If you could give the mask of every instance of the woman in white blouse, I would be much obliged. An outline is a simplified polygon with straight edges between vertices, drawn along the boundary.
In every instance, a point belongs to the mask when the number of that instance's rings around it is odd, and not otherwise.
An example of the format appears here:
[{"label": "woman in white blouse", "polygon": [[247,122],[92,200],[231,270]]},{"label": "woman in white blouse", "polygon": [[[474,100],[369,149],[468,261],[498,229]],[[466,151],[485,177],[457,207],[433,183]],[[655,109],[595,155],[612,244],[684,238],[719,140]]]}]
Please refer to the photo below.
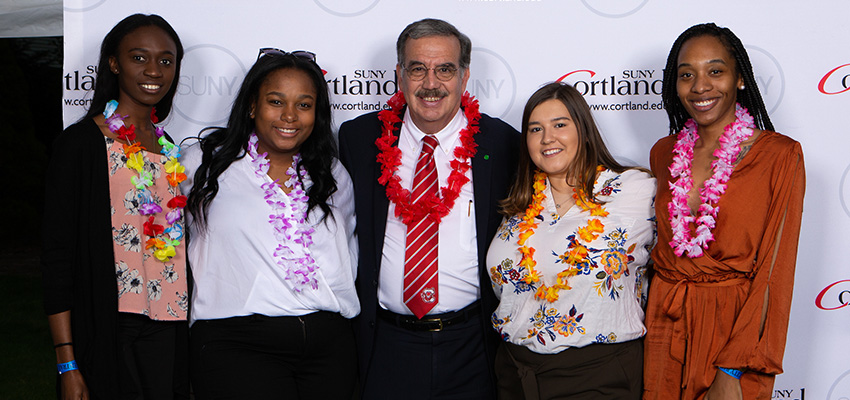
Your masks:
[{"label": "woman in white blouse", "polygon": [[226,128],[217,128],[186,151],[183,162],[195,173],[189,197],[190,229],[188,255],[194,279],[191,309],[191,374],[195,397],[200,400],[215,398],[241,398],[342,399],[352,397],[356,376],[356,352],[350,319],[361,311],[354,287],[357,259],[352,185],[348,174],[335,157],[337,153],[332,133],[329,96],[323,74],[312,53],[301,51],[290,53],[275,49],[261,49],[259,57],[246,76],[234,103]]},{"label": "woman in white blouse", "polygon": [[501,203],[506,218],[489,248],[487,260],[494,289],[501,301],[491,320],[503,339],[497,354],[496,369],[500,399],[589,398],[639,399],[641,395],[642,367],[642,338],[645,334],[643,306],[647,288],[644,274],[654,240],[653,203],[656,182],[645,170],[621,166],[607,150],[585,100],[572,86],[557,82],[545,85],[531,96],[523,112],[521,150],[517,175],[509,197]]}]

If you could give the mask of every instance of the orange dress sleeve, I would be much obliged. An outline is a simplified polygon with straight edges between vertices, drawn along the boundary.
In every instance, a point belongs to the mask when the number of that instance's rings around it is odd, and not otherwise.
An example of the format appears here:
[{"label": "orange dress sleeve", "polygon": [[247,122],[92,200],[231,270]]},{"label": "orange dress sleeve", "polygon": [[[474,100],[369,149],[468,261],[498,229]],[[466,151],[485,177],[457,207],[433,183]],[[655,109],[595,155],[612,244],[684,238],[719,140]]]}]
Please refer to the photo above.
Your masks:
[{"label": "orange dress sleeve", "polygon": [[720,352],[715,362],[717,367],[740,368],[768,374],[781,374],[790,311],[805,187],[805,170],[800,143],[794,142],[776,156],[776,162],[781,163],[770,178],[769,183],[772,187],[767,221],[754,263],[752,282],[748,295],[735,320],[730,338]]}]

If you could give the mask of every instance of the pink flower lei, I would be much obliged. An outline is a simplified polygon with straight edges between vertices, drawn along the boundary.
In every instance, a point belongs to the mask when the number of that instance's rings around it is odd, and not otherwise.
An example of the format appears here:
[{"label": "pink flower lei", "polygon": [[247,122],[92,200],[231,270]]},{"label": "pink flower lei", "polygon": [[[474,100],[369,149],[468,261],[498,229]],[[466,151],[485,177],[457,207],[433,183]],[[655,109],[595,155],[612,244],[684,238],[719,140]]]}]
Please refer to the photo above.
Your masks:
[{"label": "pink flower lei", "polygon": [[[278,263],[286,272],[286,278],[294,283],[293,289],[297,292],[308,286],[315,290],[319,287],[316,277],[318,266],[309,249],[312,244],[312,234],[315,230],[308,225],[306,216],[307,204],[309,199],[295,169],[301,156],[297,153],[293,158],[292,165],[285,171],[289,178],[284,185],[292,189],[288,194],[281,190],[277,180],[261,184],[266,203],[271,207],[274,213],[269,215],[269,222],[274,230],[274,234],[279,243],[273,254]],[[255,133],[251,133],[248,145],[248,153],[257,176],[264,179],[269,169],[268,153],[258,154],[257,149],[258,138]],[[309,184],[311,182],[306,169],[302,166],[299,170],[303,180]]]},{"label": "pink flower lei", "polygon": [[[699,137],[696,124],[692,118],[688,120],[678,135],[678,139],[673,149],[673,162],[669,168],[672,178],[677,180],[669,182],[672,198],[668,205],[669,219],[673,234],[670,244],[677,256],[682,256],[686,251],[689,258],[700,257],[714,237],[711,231],[715,226],[719,209],[717,203],[725,191],[737,157],[740,151],[740,144],[752,136],[755,125],[752,117],[741,104],[736,104],[735,121],[724,128],[724,134],[719,138],[720,146],[713,154],[717,159],[712,162],[713,175],[704,182],[704,186],[700,191],[701,204],[698,211],[698,217],[693,216],[688,205],[688,195],[694,184],[692,177],[691,166],[694,155],[693,151],[695,143]],[[689,224],[696,223],[695,237],[691,237]]]}]

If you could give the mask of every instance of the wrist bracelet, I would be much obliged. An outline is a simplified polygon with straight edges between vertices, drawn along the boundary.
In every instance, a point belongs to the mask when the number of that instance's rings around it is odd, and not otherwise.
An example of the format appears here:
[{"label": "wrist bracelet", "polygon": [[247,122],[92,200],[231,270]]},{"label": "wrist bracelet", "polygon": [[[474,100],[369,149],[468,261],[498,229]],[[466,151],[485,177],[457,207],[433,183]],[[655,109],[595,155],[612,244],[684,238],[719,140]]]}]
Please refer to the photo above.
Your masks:
[{"label": "wrist bracelet", "polygon": [[65,363],[61,363],[57,364],[58,373],[61,375],[61,374],[78,369],[77,364],[75,360],[71,360],[71,361]]},{"label": "wrist bracelet", "polygon": [[731,376],[736,379],[740,380],[741,376],[743,375],[743,371],[738,369],[733,369],[721,367],[718,367],[719,370],[722,371],[730,376]]},{"label": "wrist bracelet", "polygon": [[54,348],[58,348],[60,347],[73,345],[73,342],[66,342],[62,343],[56,344],[55,343]]}]

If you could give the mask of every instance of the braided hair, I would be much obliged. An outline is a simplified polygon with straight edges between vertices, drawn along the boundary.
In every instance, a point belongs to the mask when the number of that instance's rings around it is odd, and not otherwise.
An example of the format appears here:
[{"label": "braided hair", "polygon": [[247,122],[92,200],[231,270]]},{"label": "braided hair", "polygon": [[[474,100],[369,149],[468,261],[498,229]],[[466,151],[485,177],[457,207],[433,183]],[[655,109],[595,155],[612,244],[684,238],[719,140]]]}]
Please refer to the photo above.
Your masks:
[{"label": "braided hair", "polygon": [[706,36],[716,37],[723,45],[734,59],[736,71],[744,81],[745,89],[737,91],[737,101],[749,111],[758,127],[763,130],[774,130],[756,82],[749,57],[741,41],[729,28],[719,27],[712,22],[691,26],[678,37],[671,48],[663,74],[662,101],[667,112],[670,124],[670,135],[675,135],[683,128],[686,121],[691,118],[678,97],[677,89],[678,67],[678,59],[681,48],[685,42],[695,37]]}]

